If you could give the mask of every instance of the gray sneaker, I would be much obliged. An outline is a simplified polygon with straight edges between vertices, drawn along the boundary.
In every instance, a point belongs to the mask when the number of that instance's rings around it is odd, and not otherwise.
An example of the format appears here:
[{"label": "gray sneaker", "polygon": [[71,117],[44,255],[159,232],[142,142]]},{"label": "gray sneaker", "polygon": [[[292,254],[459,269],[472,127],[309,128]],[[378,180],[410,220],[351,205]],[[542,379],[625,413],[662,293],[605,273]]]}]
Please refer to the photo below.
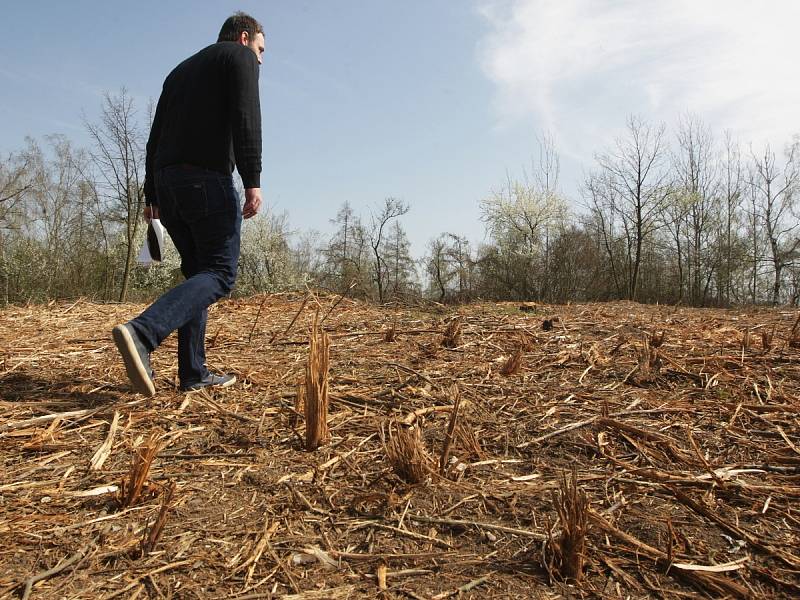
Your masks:
[{"label": "gray sneaker", "polygon": [[227,388],[236,382],[236,376],[231,374],[215,375],[209,373],[207,376],[198,382],[184,386],[180,386],[182,391],[194,391],[209,387]]},{"label": "gray sneaker", "polygon": [[128,324],[122,324],[113,328],[112,333],[114,341],[121,356],[128,376],[135,390],[146,396],[155,396],[154,375],[150,364],[149,353],[133,328]]}]

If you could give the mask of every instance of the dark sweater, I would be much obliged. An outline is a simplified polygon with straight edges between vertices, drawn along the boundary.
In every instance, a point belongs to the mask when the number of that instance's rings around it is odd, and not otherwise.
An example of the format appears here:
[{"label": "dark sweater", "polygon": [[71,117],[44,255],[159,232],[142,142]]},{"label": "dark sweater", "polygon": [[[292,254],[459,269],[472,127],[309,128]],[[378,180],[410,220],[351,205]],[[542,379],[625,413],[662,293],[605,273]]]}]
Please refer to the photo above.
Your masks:
[{"label": "dark sweater", "polygon": [[247,47],[233,42],[219,42],[207,47],[179,64],[166,78],[157,106],[147,146],[145,188],[146,204],[158,205],[154,182],[154,172],[171,165],[187,164],[230,175],[236,165],[245,189],[260,187],[261,159],[261,118],[258,82],[259,64],[255,53]]}]

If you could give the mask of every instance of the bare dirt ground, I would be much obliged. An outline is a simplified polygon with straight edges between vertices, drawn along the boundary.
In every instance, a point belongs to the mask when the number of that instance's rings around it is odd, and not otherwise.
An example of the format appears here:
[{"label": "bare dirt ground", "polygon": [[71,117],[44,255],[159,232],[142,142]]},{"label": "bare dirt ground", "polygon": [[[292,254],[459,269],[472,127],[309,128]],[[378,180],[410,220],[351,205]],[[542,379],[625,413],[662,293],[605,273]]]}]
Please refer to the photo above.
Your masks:
[{"label": "bare dirt ground", "polygon": [[[111,327],[137,314],[144,306],[98,304],[82,301],[0,309],[0,597],[63,598],[680,598],[684,597],[787,598],[800,596],[800,339],[797,310],[704,310],[619,303],[558,306],[479,304],[460,307],[380,308],[333,296],[303,298],[302,294],[227,300],[212,308],[208,332],[209,367],[236,373],[240,383],[226,391],[178,393],[174,336],[153,355],[158,395],[146,399],[131,392],[110,338]],[[316,311],[330,337],[329,442],[311,453],[303,448],[304,425],[295,408],[296,389],[305,376],[309,329]],[[409,484],[387,456],[387,445],[402,431],[420,436],[430,457],[421,483]],[[438,465],[447,438],[451,441],[443,469]],[[446,327],[454,320],[449,346],[442,344]]]}]

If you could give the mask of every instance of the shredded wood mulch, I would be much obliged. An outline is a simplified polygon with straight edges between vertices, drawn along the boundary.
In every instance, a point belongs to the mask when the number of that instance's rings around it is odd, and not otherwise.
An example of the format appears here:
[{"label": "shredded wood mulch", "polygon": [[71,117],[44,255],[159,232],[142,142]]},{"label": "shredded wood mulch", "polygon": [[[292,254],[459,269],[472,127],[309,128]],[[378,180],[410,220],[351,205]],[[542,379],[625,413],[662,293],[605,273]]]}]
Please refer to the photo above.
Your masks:
[{"label": "shredded wood mulch", "polygon": [[[0,308],[0,597],[41,598],[539,598],[679,598],[683,597],[788,598],[800,596],[800,334],[797,310],[706,310],[620,303],[560,306],[497,304],[381,308],[333,296],[294,294],[227,300],[211,308],[208,331],[209,368],[237,374],[238,384],[222,391],[178,392],[175,337],[152,355],[158,393],[150,399],[132,393],[110,337],[111,327],[136,315],[144,306],[74,302]],[[327,386],[327,437],[315,451],[305,451],[305,412],[298,404],[298,387],[305,384],[310,330],[316,317],[330,340]],[[324,372],[313,375],[322,390]]]}]

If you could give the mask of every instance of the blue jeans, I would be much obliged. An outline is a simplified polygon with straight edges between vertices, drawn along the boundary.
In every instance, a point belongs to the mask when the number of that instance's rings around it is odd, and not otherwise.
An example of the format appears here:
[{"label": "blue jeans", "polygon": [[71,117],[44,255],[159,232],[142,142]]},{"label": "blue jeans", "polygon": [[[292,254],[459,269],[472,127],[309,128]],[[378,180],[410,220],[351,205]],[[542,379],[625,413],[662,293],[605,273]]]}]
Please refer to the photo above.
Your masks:
[{"label": "blue jeans", "polygon": [[205,334],[208,306],[229,293],[235,284],[239,256],[242,215],[239,197],[233,185],[233,177],[197,168],[175,166],[160,170],[155,177],[160,218],[181,257],[181,269],[186,280],[160,297],[131,323],[149,351],[154,350],[174,330],[178,330],[178,374],[182,388],[199,382],[208,375],[205,353]]}]

